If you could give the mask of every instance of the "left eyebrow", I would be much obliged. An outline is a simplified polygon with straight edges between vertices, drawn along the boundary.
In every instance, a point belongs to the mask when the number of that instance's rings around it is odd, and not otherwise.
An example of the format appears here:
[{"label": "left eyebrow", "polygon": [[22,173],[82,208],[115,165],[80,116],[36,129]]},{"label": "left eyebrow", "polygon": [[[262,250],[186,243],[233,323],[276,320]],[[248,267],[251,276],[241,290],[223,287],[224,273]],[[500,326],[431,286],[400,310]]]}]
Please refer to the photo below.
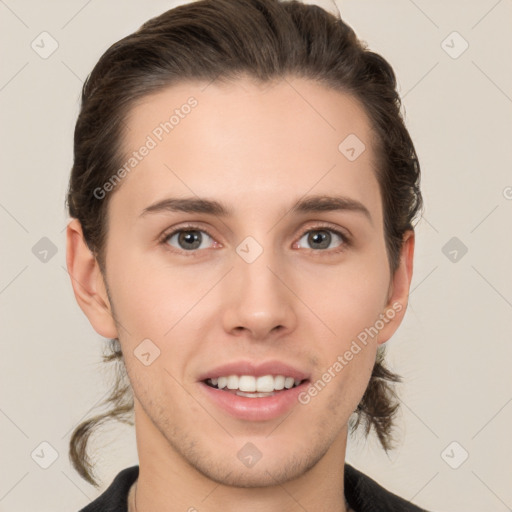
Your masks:
[{"label": "left eyebrow", "polygon": [[316,195],[314,196],[309,196],[296,202],[292,208],[291,212],[299,213],[303,213],[329,211],[351,211],[363,214],[373,226],[373,221],[369,210],[361,202],[347,197],[341,196]]},{"label": "left eyebrow", "polygon": [[[208,214],[221,217],[233,216],[233,211],[229,208],[218,201],[200,198],[188,197],[183,198],[167,198],[159,201],[147,207],[141,212],[140,218],[150,213],[173,212],[178,212]],[[359,201],[346,197],[341,196],[319,195],[316,195],[298,199],[291,208],[290,213],[305,213],[335,211],[350,211],[360,213],[366,217],[369,222],[373,225],[373,221],[369,210]]]}]

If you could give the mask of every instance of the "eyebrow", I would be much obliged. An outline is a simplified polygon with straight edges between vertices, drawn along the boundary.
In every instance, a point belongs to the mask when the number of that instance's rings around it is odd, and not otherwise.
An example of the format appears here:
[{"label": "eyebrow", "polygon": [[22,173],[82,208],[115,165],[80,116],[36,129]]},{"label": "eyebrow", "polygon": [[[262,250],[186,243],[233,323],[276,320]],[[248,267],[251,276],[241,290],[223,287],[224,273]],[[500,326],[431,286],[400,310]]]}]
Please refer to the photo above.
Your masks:
[{"label": "eyebrow", "polygon": [[[175,212],[196,213],[207,214],[222,217],[226,217],[233,216],[233,210],[218,201],[194,197],[187,197],[183,198],[167,198],[159,201],[147,207],[141,212],[140,217],[153,213]],[[369,211],[361,202],[347,197],[326,195],[315,195],[300,199],[290,208],[290,213],[305,213],[335,211],[350,211],[362,214],[373,224],[371,215]]]}]

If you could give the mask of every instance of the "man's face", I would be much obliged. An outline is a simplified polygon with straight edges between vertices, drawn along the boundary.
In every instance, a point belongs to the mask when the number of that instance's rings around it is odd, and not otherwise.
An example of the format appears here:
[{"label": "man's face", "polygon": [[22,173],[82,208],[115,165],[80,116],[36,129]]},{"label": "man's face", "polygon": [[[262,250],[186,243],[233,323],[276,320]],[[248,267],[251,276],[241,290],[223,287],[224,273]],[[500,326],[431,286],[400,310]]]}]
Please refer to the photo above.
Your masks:
[{"label": "man's face", "polygon": [[[302,475],[323,457],[333,456],[345,442],[348,420],[361,398],[369,381],[379,339],[370,335],[364,345],[357,336],[374,325],[386,308],[391,280],[385,246],[382,205],[377,179],[369,122],[355,99],[306,80],[290,79],[261,87],[243,79],[230,85],[180,84],[143,100],[130,112],[125,140],[126,160],[144,144],[150,150],[126,175],[110,197],[105,277],[129,376],[134,391],[139,457],[202,473],[215,481],[245,486],[268,485]],[[251,397],[211,388],[204,379],[221,377],[216,369],[229,363],[249,365],[220,370],[227,375],[300,374],[300,390],[279,390],[271,397]],[[144,210],[169,198],[212,200],[222,205],[228,213],[189,212],[160,208]],[[362,204],[368,211],[368,216],[360,209],[294,209],[294,204],[314,196],[341,197]],[[269,363],[287,364],[290,370],[269,365],[254,373],[250,367]],[[179,110],[167,134],[160,124],[169,120],[175,109]],[[192,108],[182,107],[192,95],[197,103]],[[307,392],[318,381],[323,382],[316,394]],[[332,371],[339,355],[345,362]],[[343,357],[352,346],[353,358]],[[242,378],[249,387],[253,380]]]}]

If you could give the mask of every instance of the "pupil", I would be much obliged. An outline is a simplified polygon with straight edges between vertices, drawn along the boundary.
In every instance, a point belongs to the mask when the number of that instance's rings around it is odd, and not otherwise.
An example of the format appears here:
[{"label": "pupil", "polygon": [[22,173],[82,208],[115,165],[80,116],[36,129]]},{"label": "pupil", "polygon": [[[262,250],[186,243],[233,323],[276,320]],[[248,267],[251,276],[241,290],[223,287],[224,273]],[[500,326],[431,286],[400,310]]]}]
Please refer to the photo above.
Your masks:
[{"label": "pupil", "polygon": [[326,248],[329,246],[330,242],[330,233],[326,231],[318,231],[314,233],[316,234],[310,234],[309,240],[312,245],[316,244],[320,244],[320,248]]},{"label": "pupil", "polygon": [[[179,237],[180,245],[185,244],[183,248],[186,250],[190,250],[198,248],[201,244],[201,234],[197,231],[190,231],[186,232],[182,232]],[[189,244],[188,247],[186,244]]]}]

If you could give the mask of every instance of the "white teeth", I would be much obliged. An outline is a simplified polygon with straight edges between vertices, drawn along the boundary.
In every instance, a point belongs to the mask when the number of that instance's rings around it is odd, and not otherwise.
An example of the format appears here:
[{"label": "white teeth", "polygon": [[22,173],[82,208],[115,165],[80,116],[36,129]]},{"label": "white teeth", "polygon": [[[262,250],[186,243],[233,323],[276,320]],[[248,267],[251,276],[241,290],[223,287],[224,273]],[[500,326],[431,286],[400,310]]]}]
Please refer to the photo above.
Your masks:
[{"label": "white teeth", "polygon": [[238,389],[238,378],[236,375],[232,375],[227,377],[227,388],[230,389]]},{"label": "white teeth", "polygon": [[260,392],[246,393],[241,391],[237,391],[236,394],[236,395],[245,397],[249,398],[253,398],[266,397],[274,395],[274,393],[258,393]]},{"label": "white teeth", "polygon": [[279,391],[285,388],[290,389],[295,386],[300,384],[301,380],[281,375],[274,376],[268,375],[257,377],[246,375],[239,376],[235,375],[230,375],[209,379],[209,382],[220,389],[238,390],[244,393],[271,393],[275,391]]},{"label": "white teeth", "polygon": [[269,393],[273,391],[274,391],[274,379],[271,375],[267,375],[265,376],[261,376],[256,379],[256,389],[258,392],[262,392]]},{"label": "white teeth", "polygon": [[285,382],[285,387],[288,389],[292,388],[294,385],[294,379],[291,377],[286,377]]},{"label": "white teeth", "polygon": [[274,386],[276,390],[280,390],[284,389],[285,383],[285,377],[281,375],[277,376],[276,376],[274,380]]},{"label": "white teeth", "polygon": [[248,376],[244,375],[239,377],[235,376],[235,379],[238,379],[238,386],[237,386],[240,391],[247,392],[253,392],[257,391],[256,386],[256,378],[252,376]]}]

